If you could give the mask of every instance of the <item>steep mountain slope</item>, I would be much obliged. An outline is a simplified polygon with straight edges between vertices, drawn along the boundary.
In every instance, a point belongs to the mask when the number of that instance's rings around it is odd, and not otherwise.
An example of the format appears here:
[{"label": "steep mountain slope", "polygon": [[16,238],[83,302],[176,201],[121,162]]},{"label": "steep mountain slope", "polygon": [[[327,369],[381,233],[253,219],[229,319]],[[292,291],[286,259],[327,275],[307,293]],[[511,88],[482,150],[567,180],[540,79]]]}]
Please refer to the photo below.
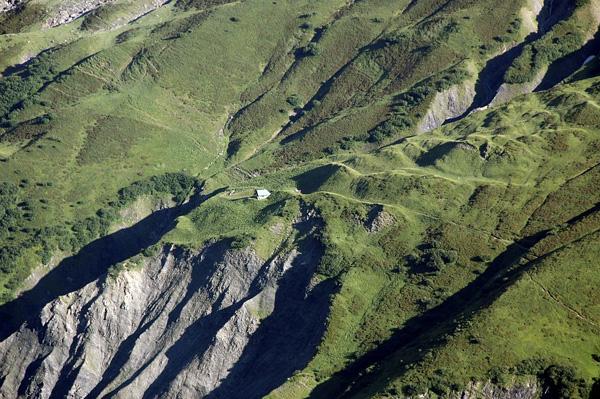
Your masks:
[{"label": "steep mountain slope", "polygon": [[[0,215],[0,397],[142,397],[277,398],[388,397],[595,398],[600,388],[600,280],[600,69],[598,65],[600,5],[597,1],[378,0],[317,2],[312,0],[79,1],[62,2],[34,0],[9,4],[0,18],[0,117]],[[262,187],[273,193],[266,201],[253,200],[254,189]]]}]

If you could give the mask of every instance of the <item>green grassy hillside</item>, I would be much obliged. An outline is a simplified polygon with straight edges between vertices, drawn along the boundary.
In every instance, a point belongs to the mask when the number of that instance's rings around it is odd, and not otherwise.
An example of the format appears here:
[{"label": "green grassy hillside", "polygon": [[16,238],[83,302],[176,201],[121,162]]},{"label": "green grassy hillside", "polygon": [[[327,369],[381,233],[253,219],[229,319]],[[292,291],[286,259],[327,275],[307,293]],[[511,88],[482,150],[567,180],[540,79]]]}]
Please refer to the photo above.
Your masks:
[{"label": "green grassy hillside", "polygon": [[[195,248],[215,240],[230,239],[236,248],[253,247],[264,260],[289,243],[290,227],[302,208],[312,208],[324,225],[318,235],[325,252],[316,278],[335,281],[325,333],[311,361],[268,396],[273,398],[402,397],[424,394],[440,398],[489,381],[503,387],[538,381],[548,390],[545,397],[592,398],[597,393],[600,374],[600,245],[600,71],[596,61],[582,63],[599,52],[600,7],[597,1],[381,0],[173,1],[147,13],[141,13],[142,4],[120,1],[97,8],[64,25],[47,27],[58,3],[34,0],[0,17],[0,238],[0,304],[11,301],[34,270],[39,274],[88,243],[131,222],[124,217],[144,199],[149,202],[136,212],[149,213],[161,203],[182,203],[200,189],[208,198],[176,223],[160,242]],[[262,202],[250,198],[257,187],[268,188],[274,195]]]}]

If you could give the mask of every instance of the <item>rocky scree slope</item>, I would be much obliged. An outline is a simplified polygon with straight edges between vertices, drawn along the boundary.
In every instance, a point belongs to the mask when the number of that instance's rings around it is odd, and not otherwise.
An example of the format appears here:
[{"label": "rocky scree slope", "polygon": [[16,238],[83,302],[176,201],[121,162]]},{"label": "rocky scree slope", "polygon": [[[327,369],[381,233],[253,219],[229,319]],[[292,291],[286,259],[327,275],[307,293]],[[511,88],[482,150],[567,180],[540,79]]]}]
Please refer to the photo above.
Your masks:
[{"label": "rocky scree slope", "polygon": [[265,262],[251,250],[231,250],[227,242],[213,242],[197,252],[168,246],[137,269],[125,271],[114,278],[106,275],[78,290],[48,303],[40,314],[23,325],[0,344],[3,377],[0,392],[2,397],[24,396],[45,398],[72,397],[187,397],[194,396],[242,398],[263,396],[283,381],[292,371],[303,367],[313,355],[323,330],[331,287],[311,282],[321,254],[321,244],[313,237],[317,219],[307,217],[295,224],[300,240],[290,249]]}]

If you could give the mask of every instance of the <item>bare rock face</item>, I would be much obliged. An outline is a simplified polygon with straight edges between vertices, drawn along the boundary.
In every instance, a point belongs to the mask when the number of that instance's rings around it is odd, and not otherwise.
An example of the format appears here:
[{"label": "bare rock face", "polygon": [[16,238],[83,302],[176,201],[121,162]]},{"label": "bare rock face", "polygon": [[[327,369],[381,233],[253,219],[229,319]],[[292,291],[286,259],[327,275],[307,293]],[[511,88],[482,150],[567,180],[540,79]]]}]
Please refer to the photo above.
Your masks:
[{"label": "bare rock face", "polygon": [[86,13],[102,5],[114,2],[117,0],[65,0],[61,4],[54,14],[45,24],[49,27],[53,27],[68,23]]},{"label": "bare rock face", "polygon": [[[119,2],[119,0],[63,0],[57,10],[52,13],[53,14],[46,22],[46,27],[53,27],[65,24],[70,22],[89,12],[93,11],[99,7],[110,4]],[[153,0],[149,1],[144,1],[140,2],[138,9],[133,15],[130,15],[129,21],[135,19],[167,3],[170,0]]]},{"label": "bare rock face", "polygon": [[417,128],[417,132],[422,133],[433,130],[441,126],[447,120],[461,116],[468,110],[476,94],[474,81],[467,81],[460,85],[455,85],[446,90],[437,93],[424,117],[421,121]]},{"label": "bare rock face", "polygon": [[23,1],[24,0],[0,0],[0,13],[2,13],[10,11],[14,9],[20,5]]},{"label": "bare rock face", "polygon": [[[484,383],[476,382],[469,384],[465,390],[461,392],[456,392],[450,393],[447,397],[450,399],[539,399],[541,392],[541,388],[535,379],[528,382],[515,384],[511,386],[505,387],[494,384],[488,381]],[[417,398],[424,399],[437,398],[439,395],[432,395],[427,393]]]},{"label": "bare rock face", "polygon": [[508,102],[514,98],[520,95],[527,94],[533,92],[539,85],[543,80],[546,73],[546,69],[542,69],[532,81],[526,83],[520,84],[511,84],[505,83],[500,86],[497,93],[489,106],[497,106]]},{"label": "bare rock face", "polygon": [[114,277],[106,275],[76,291],[58,297],[45,305],[39,315],[35,315],[0,342],[0,397],[73,398],[119,397],[128,398],[169,398],[173,397],[260,398],[282,383],[296,370],[303,368],[313,355],[324,329],[331,289],[326,283],[310,284],[322,250],[318,242],[305,235],[294,250],[278,254],[266,263],[251,250],[231,250],[226,242],[213,243],[198,251],[172,247],[147,260],[143,266],[127,269]]},{"label": "bare rock face", "polygon": [[369,233],[377,233],[390,226],[396,223],[396,220],[394,216],[387,212],[381,207],[374,207],[369,213],[367,219],[364,224],[364,226]]},{"label": "bare rock face", "polygon": [[532,33],[538,30],[538,22],[537,20],[543,8],[544,4],[544,0],[528,0],[526,5],[521,11],[521,17],[523,25],[524,30],[527,34]]},{"label": "bare rock face", "polygon": [[535,381],[531,381],[523,384],[518,384],[508,387],[501,387],[490,382],[482,383],[472,383],[466,390],[456,397],[458,399],[522,399],[537,399],[541,392],[539,384]]}]

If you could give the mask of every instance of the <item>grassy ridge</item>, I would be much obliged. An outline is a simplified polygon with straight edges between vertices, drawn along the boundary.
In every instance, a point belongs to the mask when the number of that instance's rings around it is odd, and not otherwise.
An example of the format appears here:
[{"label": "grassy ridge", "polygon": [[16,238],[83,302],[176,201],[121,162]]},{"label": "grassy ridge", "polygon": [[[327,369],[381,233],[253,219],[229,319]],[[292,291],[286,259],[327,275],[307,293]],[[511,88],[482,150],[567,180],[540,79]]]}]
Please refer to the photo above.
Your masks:
[{"label": "grassy ridge", "polygon": [[[272,393],[271,397],[334,396],[356,381],[356,397],[422,393],[426,390],[440,395],[466,387],[473,381],[491,381],[509,385],[538,378],[547,383],[559,372],[555,388],[571,397],[586,397],[599,370],[597,361],[599,316],[595,312],[596,295],[591,291],[575,292],[583,281],[596,281],[593,245],[598,243],[597,178],[599,126],[591,117],[573,117],[584,104],[595,109],[598,99],[594,93],[595,79],[536,95],[524,97],[507,105],[480,113],[426,135],[411,136],[402,142],[370,153],[331,157],[251,177],[241,163],[225,176],[217,175],[207,182],[207,187],[218,187],[226,181],[227,193],[218,195],[183,219],[166,239],[181,245],[196,246],[207,240],[230,237],[239,245],[254,245],[266,259],[272,256],[284,234],[273,225],[291,223],[298,201],[313,207],[323,221],[322,240],[327,251],[319,268],[320,279],[336,279],[340,289],[332,299],[327,331],[313,361],[286,384]],[[267,187],[276,193],[267,203],[248,199],[254,187]],[[412,340],[405,348],[395,337],[408,333]],[[369,370],[364,378],[351,372],[359,366]],[[416,329],[428,328],[428,334],[411,334]],[[276,219],[265,219],[262,215],[274,215]],[[380,355],[379,348],[391,348]]]},{"label": "grassy ridge", "polygon": [[[586,397],[594,378],[598,376],[598,363],[594,360],[600,343],[596,338],[599,318],[595,313],[596,294],[575,288],[585,279],[597,280],[589,274],[597,272],[591,245],[598,245],[597,199],[586,192],[596,185],[598,129],[595,124],[571,130],[568,110],[556,107],[557,98],[578,93],[580,100],[595,102],[585,91],[590,82],[522,100],[502,108],[479,114],[427,136],[418,136],[369,156],[349,159],[351,166],[336,166],[323,173],[323,166],[314,170],[317,187],[309,187],[312,195],[328,192],[317,204],[327,201],[340,213],[330,216],[338,224],[344,220],[351,226],[360,220],[361,209],[381,205],[400,222],[371,237],[350,227],[332,232],[336,242],[345,242],[349,247],[330,245],[348,269],[341,268],[342,287],[333,302],[328,332],[315,358],[307,368],[271,396],[293,397],[312,394],[316,397],[336,395],[359,376],[348,372],[356,363],[367,376],[359,380],[356,397],[422,393],[427,389],[439,395],[468,386],[469,382],[491,379],[501,384],[512,384],[543,376],[552,363],[576,372],[572,382],[563,381],[567,397]],[[551,234],[509,264],[504,253],[523,237],[549,230]],[[421,322],[431,331],[407,345],[389,344],[394,350],[378,356],[377,346],[397,342],[393,337],[415,328]],[[436,308],[446,308],[456,301],[450,313],[437,316]],[[525,371],[520,365],[536,359],[538,366]],[[510,128],[489,121],[512,120]],[[446,183],[426,184],[432,175]],[[419,316],[428,312],[436,315],[436,321]],[[390,172],[390,162],[398,162],[398,172]],[[371,291],[370,282],[374,276],[379,276]],[[493,265],[499,274],[487,275]],[[461,297],[463,291],[480,296]],[[577,378],[585,378],[580,392]],[[342,214],[358,214],[345,220]],[[363,282],[353,290],[354,280]],[[555,122],[545,126],[546,117]],[[370,246],[366,249],[360,244],[366,241]],[[488,303],[497,294],[499,300]],[[532,245],[526,240],[520,246]]]}]

